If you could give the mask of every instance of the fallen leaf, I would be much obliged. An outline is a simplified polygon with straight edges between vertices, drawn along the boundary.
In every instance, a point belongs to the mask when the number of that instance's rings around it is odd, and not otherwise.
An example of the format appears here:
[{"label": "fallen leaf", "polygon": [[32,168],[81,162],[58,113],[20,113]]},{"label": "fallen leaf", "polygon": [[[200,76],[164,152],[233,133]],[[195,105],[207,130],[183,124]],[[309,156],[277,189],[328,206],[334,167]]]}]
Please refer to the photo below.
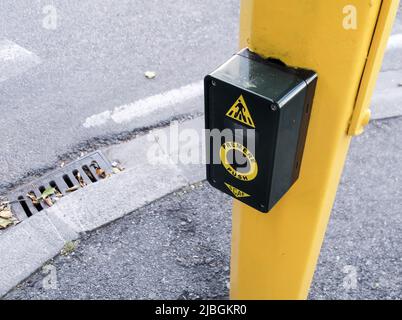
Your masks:
[{"label": "fallen leaf", "polygon": [[115,174],[120,172],[124,170],[124,167],[119,163],[115,161],[113,162],[112,163],[112,170],[114,174],[115,172]]},{"label": "fallen leaf", "polygon": [[59,198],[63,197],[63,195],[60,191],[56,189],[55,191],[55,195]]},{"label": "fallen leaf", "polygon": [[7,219],[9,219],[13,217],[11,210],[9,208],[5,208],[0,211],[0,218]]},{"label": "fallen leaf", "polygon": [[79,183],[81,187],[85,187],[86,185],[85,181],[84,180],[78,171],[75,176],[76,176],[76,178]]},{"label": "fallen leaf", "polygon": [[46,189],[42,192],[41,197],[44,200],[49,197],[55,194],[56,189],[54,187],[50,187]]},{"label": "fallen leaf", "polygon": [[119,168],[115,167],[113,167],[112,170],[113,173],[116,174],[120,173],[121,171]]},{"label": "fallen leaf", "polygon": [[50,207],[53,206],[54,203],[53,202],[51,198],[52,197],[47,197],[43,199],[46,204]]},{"label": "fallen leaf", "polygon": [[156,72],[152,71],[146,71],[144,74],[146,78],[150,79],[154,79],[156,76]]},{"label": "fallen leaf", "polygon": [[98,163],[94,160],[93,160],[90,165],[92,167],[95,169],[96,169],[100,168]]},{"label": "fallen leaf", "polygon": [[0,218],[0,229],[4,229],[13,224],[13,221],[10,219],[8,219]]},{"label": "fallen leaf", "polygon": [[28,194],[27,192],[27,197],[31,200],[34,205],[40,204],[39,203],[40,198],[39,200],[34,193],[30,192]]},{"label": "fallen leaf", "polygon": [[50,207],[54,204],[52,198],[50,197],[46,197],[48,198],[44,198],[43,201],[48,205],[46,206]]},{"label": "fallen leaf", "polygon": [[5,229],[10,226],[13,225],[15,225],[20,222],[13,216],[10,206],[10,202],[7,201],[0,204],[0,229]]},{"label": "fallen leaf", "polygon": [[103,179],[106,178],[106,174],[104,170],[100,168],[97,168],[96,170],[96,174],[101,178]]},{"label": "fallen leaf", "polygon": [[70,193],[78,190],[79,188],[80,187],[76,185],[72,187],[71,187],[67,189],[66,188],[66,193]]}]

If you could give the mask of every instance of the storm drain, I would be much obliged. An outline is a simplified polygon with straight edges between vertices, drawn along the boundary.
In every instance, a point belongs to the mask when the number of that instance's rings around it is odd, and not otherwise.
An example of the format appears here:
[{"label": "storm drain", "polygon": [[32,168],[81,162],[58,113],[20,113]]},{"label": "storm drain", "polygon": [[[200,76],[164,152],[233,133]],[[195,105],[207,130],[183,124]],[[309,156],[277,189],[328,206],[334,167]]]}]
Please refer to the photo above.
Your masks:
[{"label": "storm drain", "polygon": [[[93,184],[111,174],[113,170],[111,164],[100,151],[96,151],[72,162],[61,168],[52,172],[29,184],[19,188],[12,193],[8,198],[11,203],[11,209],[15,216],[21,221],[49,207],[48,203],[49,199],[41,199],[44,192],[50,188],[60,197],[65,196],[75,191],[88,185]],[[39,199],[41,200],[34,201],[31,199]]]}]

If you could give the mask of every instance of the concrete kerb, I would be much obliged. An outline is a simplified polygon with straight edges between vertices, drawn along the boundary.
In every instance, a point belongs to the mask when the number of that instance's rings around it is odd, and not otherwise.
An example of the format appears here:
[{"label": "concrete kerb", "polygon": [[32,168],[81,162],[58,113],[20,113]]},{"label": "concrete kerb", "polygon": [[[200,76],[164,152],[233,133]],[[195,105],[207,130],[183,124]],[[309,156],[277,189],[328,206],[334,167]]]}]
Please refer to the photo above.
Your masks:
[{"label": "concrete kerb", "polygon": [[[81,233],[89,232],[124,216],[164,196],[189,185],[205,179],[204,166],[196,165],[190,169],[182,168],[171,159],[172,153],[158,143],[158,132],[151,132],[146,135],[120,145],[110,147],[104,151],[109,160],[119,160],[127,170],[73,193],[67,197],[60,199],[56,205],[38,213],[0,235],[0,294],[2,296],[55,256],[59,254],[66,242],[78,239]],[[181,131],[184,127],[202,130],[204,118],[200,117],[178,125]],[[148,162],[148,151],[159,152],[159,156],[167,158],[163,164],[153,165]],[[201,140],[199,145],[192,146],[199,152],[201,145]],[[166,127],[165,132],[169,134]]]}]

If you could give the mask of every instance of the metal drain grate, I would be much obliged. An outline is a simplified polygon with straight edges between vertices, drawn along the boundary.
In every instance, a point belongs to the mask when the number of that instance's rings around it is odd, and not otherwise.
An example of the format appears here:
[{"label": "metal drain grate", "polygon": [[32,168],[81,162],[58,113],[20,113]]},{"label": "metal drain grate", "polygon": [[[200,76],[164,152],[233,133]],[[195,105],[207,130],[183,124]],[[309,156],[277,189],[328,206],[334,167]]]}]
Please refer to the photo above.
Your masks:
[{"label": "metal drain grate", "polygon": [[82,188],[80,184],[79,177],[81,177],[87,186],[103,179],[96,174],[96,167],[104,170],[105,174],[112,174],[112,165],[100,151],[96,151],[70,163],[64,167],[54,171],[29,184],[19,188],[9,195],[8,199],[11,203],[11,208],[16,217],[21,221],[48,207],[43,200],[34,205],[32,201],[27,195],[29,193],[34,194],[36,198],[40,197],[43,191],[50,187],[54,188],[64,196],[68,195],[68,190],[76,186]]}]

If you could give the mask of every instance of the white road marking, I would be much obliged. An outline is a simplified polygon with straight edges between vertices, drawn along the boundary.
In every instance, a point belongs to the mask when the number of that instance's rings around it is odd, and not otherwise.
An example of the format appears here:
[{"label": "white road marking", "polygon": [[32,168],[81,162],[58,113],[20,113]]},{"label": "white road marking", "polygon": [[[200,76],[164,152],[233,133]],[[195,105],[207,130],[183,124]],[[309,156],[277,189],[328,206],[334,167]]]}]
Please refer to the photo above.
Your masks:
[{"label": "white road marking", "polygon": [[200,96],[203,94],[203,81],[199,81],[185,86],[141,99],[129,104],[124,105],[117,107],[112,110],[105,111],[91,116],[86,119],[83,125],[86,128],[100,126],[110,121],[120,124],[131,121],[136,118],[145,116],[153,112],[162,110],[187,101]]},{"label": "white road marking", "polygon": [[0,82],[4,81],[12,77],[24,72],[33,67],[37,65],[41,62],[40,58],[35,54],[28,50],[9,40],[0,40]]},{"label": "white road marking", "polygon": [[387,47],[387,50],[397,49],[402,48],[402,34],[393,34],[389,39]]},{"label": "white road marking", "polygon": [[[97,127],[105,124],[110,121],[113,121],[119,124],[131,121],[136,118],[145,116],[153,112],[167,108],[199,96],[203,95],[203,82],[202,81],[168,91],[136,101],[135,102],[117,107],[112,110],[108,110],[91,116],[86,119],[83,125],[86,128]],[[402,34],[395,34],[390,37],[387,48],[388,50],[402,48]]]},{"label": "white road marking", "polygon": [[93,127],[100,126],[108,122],[111,118],[111,111],[107,110],[109,111],[101,112],[103,113],[96,114],[87,118],[83,125],[87,128]]}]

